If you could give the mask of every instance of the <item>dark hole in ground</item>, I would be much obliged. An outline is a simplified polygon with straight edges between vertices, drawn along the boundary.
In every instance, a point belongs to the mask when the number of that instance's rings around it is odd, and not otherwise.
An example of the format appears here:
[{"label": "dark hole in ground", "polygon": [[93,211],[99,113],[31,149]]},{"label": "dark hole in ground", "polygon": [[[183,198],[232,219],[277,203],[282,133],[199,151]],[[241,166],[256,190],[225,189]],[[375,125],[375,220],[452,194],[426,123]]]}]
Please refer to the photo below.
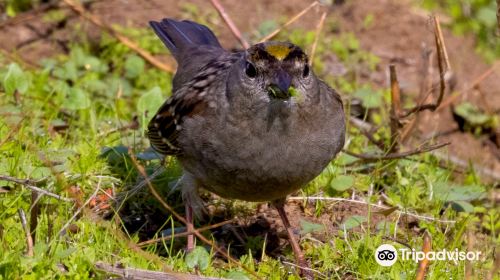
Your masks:
[{"label": "dark hole in ground", "polygon": [[[166,248],[161,242],[157,242],[159,255],[167,255],[166,250],[172,250],[168,253],[183,251],[186,245],[186,237],[175,237],[175,235],[186,231],[185,225],[173,217],[169,212],[164,209],[151,193],[147,185],[134,192],[134,190],[142,179],[137,171],[129,154],[129,148],[124,146],[104,147],[101,157],[106,159],[110,170],[118,177],[127,182],[127,186],[121,188],[121,193],[114,194],[116,201],[112,208],[101,212],[106,219],[118,219],[125,232],[132,236],[137,235],[140,243],[155,238],[169,236],[174,232],[174,239],[165,241]],[[280,240],[277,230],[272,221],[267,220],[263,211],[256,215],[256,209],[252,207],[248,209],[243,206],[233,205],[207,192],[201,191],[201,195],[205,202],[207,213],[202,220],[194,219],[195,229],[224,222],[233,219],[236,215],[243,217],[234,222],[201,233],[211,241],[212,235],[219,247],[230,250],[231,255],[237,258],[250,252],[257,258],[261,257],[263,247],[269,256],[277,256],[281,253]],[[176,189],[176,184],[182,173],[182,169],[174,159],[163,165],[165,169],[155,178],[151,182],[164,200],[179,214],[184,216],[185,206],[182,200],[180,189]],[[149,176],[160,167],[154,154],[147,150],[135,155],[144,167]],[[199,239],[197,245],[205,246]],[[271,208],[265,208],[269,211],[276,211]]]},{"label": "dark hole in ground", "polygon": [[[176,219],[169,220],[171,214],[164,210],[150,193],[147,185],[131,197],[127,197],[122,194],[117,194],[118,199],[113,211],[109,211],[103,216],[107,219],[119,218],[125,232],[132,236],[136,234],[139,238],[138,243],[156,238],[178,234],[186,231],[185,225]],[[201,233],[210,240],[214,239],[219,247],[229,251],[232,257],[238,258],[251,252],[254,258],[259,259],[262,254],[262,249],[265,249],[265,254],[272,257],[277,257],[281,254],[283,249],[277,228],[263,214],[251,215],[248,217]],[[211,207],[210,215],[206,215],[202,221],[195,219],[195,229],[224,222],[234,218],[233,210],[225,206],[218,207]],[[164,242],[165,247],[162,242],[157,242],[158,254],[166,256],[168,249],[170,254],[185,250],[186,242],[186,237],[182,236]],[[184,217],[184,204],[182,200],[180,191],[169,192],[168,188],[160,188],[156,186],[164,199],[178,213]],[[202,196],[206,201],[210,200],[209,193]],[[201,240],[197,240],[197,245],[206,246]]]},{"label": "dark hole in ground", "polygon": [[465,133],[470,134],[481,140],[482,144],[488,148],[500,161],[500,127],[497,126],[495,122],[494,115],[498,115],[499,112],[490,113],[490,114],[479,108],[469,103],[463,103],[458,106],[450,108],[453,119],[457,126],[460,133]]}]

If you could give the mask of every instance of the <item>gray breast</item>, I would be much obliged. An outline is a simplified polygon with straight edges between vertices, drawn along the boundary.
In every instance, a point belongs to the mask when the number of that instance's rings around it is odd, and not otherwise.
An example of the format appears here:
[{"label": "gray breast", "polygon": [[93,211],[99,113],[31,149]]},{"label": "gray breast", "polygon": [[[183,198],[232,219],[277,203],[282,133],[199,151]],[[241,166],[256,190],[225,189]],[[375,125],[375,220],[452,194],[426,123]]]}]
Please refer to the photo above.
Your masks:
[{"label": "gray breast", "polygon": [[[259,108],[246,117],[235,117],[229,113],[222,117],[217,117],[225,114],[215,114],[213,118],[195,117],[185,120],[183,133],[178,137],[185,153],[179,158],[184,168],[192,174],[209,190],[223,197],[240,199],[250,201],[264,201],[282,198],[306,184],[320,173],[342,147],[343,143],[345,125],[341,105],[336,113],[331,107],[324,110],[318,110],[318,114],[303,114],[303,108],[297,105],[269,105],[265,108]],[[288,114],[281,110],[288,110]]]}]

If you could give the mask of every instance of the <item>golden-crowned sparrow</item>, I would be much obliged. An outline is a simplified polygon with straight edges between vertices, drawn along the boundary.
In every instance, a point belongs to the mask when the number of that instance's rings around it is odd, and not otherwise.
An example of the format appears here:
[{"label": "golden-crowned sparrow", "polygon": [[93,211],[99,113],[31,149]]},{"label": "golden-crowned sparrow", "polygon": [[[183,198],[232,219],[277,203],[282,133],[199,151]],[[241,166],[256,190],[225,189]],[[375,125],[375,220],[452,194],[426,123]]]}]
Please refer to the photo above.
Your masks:
[{"label": "golden-crowned sparrow", "polygon": [[[177,21],[164,18],[161,22],[150,22],[153,29],[170,51],[178,63],[177,72],[173,80],[173,94],[161,107],[148,125],[148,134],[152,147],[161,154],[176,155],[185,171],[180,183],[187,208],[187,219],[192,220],[192,211],[199,212],[203,207],[197,192],[198,187],[202,187],[222,197],[250,201],[272,201],[277,208],[286,228],[298,262],[302,265],[306,263],[292,232],[282,204],[286,196],[302,187],[318,175],[343,147],[345,132],[345,122],[342,102],[337,92],[316,77],[309,65],[307,55],[296,45],[286,42],[267,42],[257,44],[244,51],[230,52],[222,48],[214,34],[205,26],[189,21]],[[192,239],[188,240],[188,249],[192,247]]]}]

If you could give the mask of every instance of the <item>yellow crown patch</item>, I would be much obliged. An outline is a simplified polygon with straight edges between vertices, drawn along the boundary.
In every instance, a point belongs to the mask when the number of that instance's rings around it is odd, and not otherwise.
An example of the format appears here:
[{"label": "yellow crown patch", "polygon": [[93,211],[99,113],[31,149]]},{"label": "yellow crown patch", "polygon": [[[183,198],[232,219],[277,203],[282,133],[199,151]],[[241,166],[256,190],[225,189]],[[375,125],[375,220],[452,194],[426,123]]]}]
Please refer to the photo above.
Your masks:
[{"label": "yellow crown patch", "polygon": [[266,52],[274,57],[279,60],[282,60],[287,57],[291,50],[290,46],[287,44],[270,44],[265,47]]}]

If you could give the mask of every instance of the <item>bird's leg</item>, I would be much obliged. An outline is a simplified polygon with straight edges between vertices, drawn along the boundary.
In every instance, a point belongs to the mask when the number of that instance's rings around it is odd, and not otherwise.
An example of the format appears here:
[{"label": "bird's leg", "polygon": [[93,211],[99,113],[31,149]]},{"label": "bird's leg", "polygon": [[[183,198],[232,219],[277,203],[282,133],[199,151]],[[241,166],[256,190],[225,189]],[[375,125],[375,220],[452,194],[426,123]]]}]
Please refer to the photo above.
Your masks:
[{"label": "bird's leg", "polygon": [[282,221],[287,233],[289,240],[291,246],[295,256],[297,265],[300,267],[300,274],[308,279],[313,279],[313,276],[310,270],[306,270],[309,266],[302,251],[298,242],[294,234],[286,213],[284,207],[284,200],[278,200],[273,202],[273,204],[276,208]]},{"label": "bird's leg", "polygon": [[[195,213],[199,219],[201,215],[201,210],[198,209],[203,209],[203,202],[198,194],[198,182],[189,172],[185,171],[178,183],[181,187],[183,202],[184,200],[185,206],[186,226],[187,232],[193,232],[194,230],[193,219],[194,221],[194,215]],[[187,245],[186,249],[188,253],[194,249],[194,234],[189,234],[187,237]]]},{"label": "bird's leg", "polygon": [[[191,232],[194,230],[193,219],[193,210],[190,204],[191,203],[185,203],[185,207],[186,223],[187,232]],[[194,235],[190,233],[187,237],[187,246],[186,248],[187,252],[191,252],[194,248]]]}]

